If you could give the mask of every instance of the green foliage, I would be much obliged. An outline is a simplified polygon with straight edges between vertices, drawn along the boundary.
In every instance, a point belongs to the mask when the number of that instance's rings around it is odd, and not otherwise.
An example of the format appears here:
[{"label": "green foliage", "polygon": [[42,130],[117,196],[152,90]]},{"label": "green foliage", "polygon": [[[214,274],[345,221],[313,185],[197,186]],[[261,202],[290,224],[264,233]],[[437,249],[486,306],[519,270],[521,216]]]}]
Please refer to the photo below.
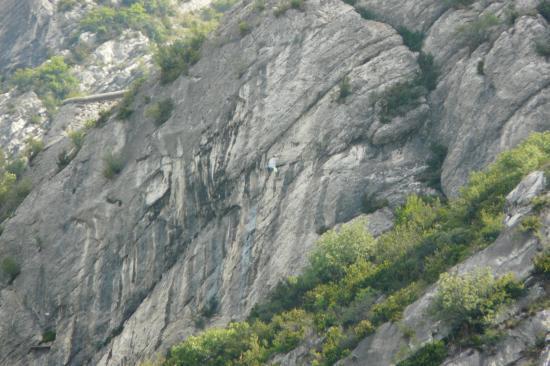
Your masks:
[{"label": "green foliage", "polygon": [[465,45],[469,47],[470,51],[474,51],[479,46],[490,39],[491,29],[500,24],[500,19],[493,14],[486,14],[473,21],[458,28],[457,35]]},{"label": "green foliage", "polygon": [[485,75],[484,70],[484,62],[483,60],[479,60],[477,64],[477,74],[481,76]]},{"label": "green foliage", "polygon": [[351,85],[348,77],[346,75],[341,81],[339,85],[339,89],[338,102],[344,102],[347,96],[351,95]]},{"label": "green foliage", "polygon": [[433,144],[429,147],[431,148],[432,155],[428,162],[428,167],[427,169],[421,178],[422,181],[426,182],[427,185],[437,190],[441,190],[441,176],[442,166],[445,160],[448,153],[448,149],[444,146],[439,144]]},{"label": "green foliage", "polygon": [[370,316],[371,322],[375,325],[379,325],[389,321],[397,321],[401,319],[402,313],[405,307],[415,301],[420,296],[423,285],[413,282],[408,286],[395,292],[382,302],[375,304],[372,308]]},{"label": "green foliage", "polygon": [[155,125],[159,126],[165,123],[171,116],[174,108],[174,104],[171,99],[165,99],[154,104],[146,111],[146,115],[151,118],[152,118]]},{"label": "green foliage", "polygon": [[60,0],[57,5],[57,8],[59,12],[66,12],[71,10],[76,6],[77,2],[76,0]]},{"label": "green foliage", "polygon": [[59,172],[60,171],[62,170],[71,162],[72,158],[71,154],[68,153],[67,150],[63,149],[58,155],[56,163]]},{"label": "green foliage", "polygon": [[536,256],[533,261],[534,263],[534,273],[540,275],[542,275],[546,277],[550,277],[550,250],[547,250],[542,253]]},{"label": "green foliage", "polygon": [[462,276],[443,273],[439,281],[439,289],[433,307],[441,318],[451,323],[455,328],[468,334],[471,330],[481,331],[493,321],[498,310],[521,292],[523,285],[517,282],[511,273],[498,279],[495,278],[490,269],[476,271]]},{"label": "green foliage", "polygon": [[26,167],[25,160],[16,158],[11,160],[12,161],[7,160],[2,150],[0,148],[0,223],[6,219],[15,210],[30,191],[30,181],[21,178]]},{"label": "green foliage", "polygon": [[10,257],[5,257],[0,263],[0,268],[4,274],[8,277],[8,282],[11,283],[20,273],[20,266],[14,259]]},{"label": "green foliage", "polygon": [[76,150],[80,150],[84,143],[86,135],[86,131],[85,129],[81,129],[79,130],[73,130],[68,132],[68,136],[71,140]]},{"label": "green foliage", "polygon": [[62,56],[54,56],[49,60],[34,69],[30,68],[21,69],[17,70],[10,80],[11,84],[23,91],[28,91],[32,90],[51,108],[58,104],[62,100],[77,93],[79,86],[79,82],[71,73],[69,68]]},{"label": "green foliage", "polygon": [[206,318],[210,318],[214,316],[218,311],[219,305],[219,303],[216,297],[212,297],[202,309],[201,311],[201,315]]},{"label": "green foliage", "polygon": [[427,95],[429,91],[434,90],[437,85],[437,79],[439,75],[439,68],[434,64],[433,56],[420,52],[417,61],[419,65],[420,71],[412,80],[396,84],[382,95],[380,99],[381,110],[380,113],[380,121],[383,123],[388,123],[394,118],[404,114],[420,105],[420,98]]},{"label": "green foliage", "polygon": [[443,341],[436,341],[426,345],[419,349],[412,355],[405,360],[398,363],[397,366],[440,366],[447,356],[448,352],[447,347]]},{"label": "green foliage", "polygon": [[24,149],[24,154],[27,158],[29,162],[32,162],[35,157],[44,149],[44,144],[42,141],[31,137],[26,140],[26,145]]},{"label": "green foliage", "polygon": [[421,32],[412,31],[402,26],[397,28],[398,33],[400,34],[402,38],[404,43],[410,50],[414,52],[418,52],[421,50],[424,38],[425,38],[425,33]]},{"label": "green foliage", "polygon": [[[174,347],[165,365],[264,365],[276,352],[286,352],[300,344],[305,337],[319,336],[322,340],[321,345],[311,352],[310,365],[331,365],[348,354],[360,338],[374,331],[375,327],[386,321],[394,321],[400,318],[404,308],[417,299],[426,287],[452,266],[493,241],[501,227],[505,197],[526,174],[545,166],[550,160],[550,132],[534,134],[512,151],[503,154],[484,172],[474,173],[457,198],[441,204],[437,199],[411,196],[402,208],[396,211],[395,227],[375,240],[370,236],[363,221],[343,225],[340,231],[328,231],[319,240],[302,275],[282,281],[263,303],[257,304],[246,322],[230,325],[224,329],[209,330]],[[489,272],[483,271],[461,277],[445,274],[441,276],[441,285],[434,306],[439,316],[448,321],[459,331],[468,335],[469,344],[494,342],[499,336],[488,327],[501,307],[522,293],[522,286],[509,275],[496,279]],[[418,351],[399,365],[436,365],[446,354],[443,343],[435,342]],[[537,268],[546,271],[546,257]]]},{"label": "green foliage", "polygon": [[547,20],[545,21],[550,22],[550,1],[546,0],[543,0],[537,7],[537,9],[541,16],[542,16]]},{"label": "green foliage", "polygon": [[104,163],[103,175],[108,179],[112,179],[122,171],[125,165],[125,162],[121,154],[111,153],[113,152],[109,152],[105,154],[103,159]]},{"label": "green foliage", "polygon": [[550,39],[548,35],[546,36],[535,39],[535,50],[537,54],[543,57],[550,57]]},{"label": "green foliage", "polygon": [[362,18],[366,20],[375,20],[377,19],[377,15],[373,12],[363,6],[356,6],[355,8]]},{"label": "green foliage", "polygon": [[331,230],[322,235],[318,242],[316,247],[310,256],[310,265],[308,269],[308,275],[318,279],[323,282],[334,281],[341,278],[345,275],[347,267],[357,262],[358,259],[368,257],[374,247],[374,239],[365,228],[366,224],[365,220],[359,220],[349,225],[343,225],[339,232]]},{"label": "green foliage", "polygon": [[206,38],[206,34],[197,30],[187,37],[176,41],[170,45],[166,46],[160,46],[155,56],[156,61],[161,69],[161,83],[166,84],[174,81],[182,74],[187,74],[190,67],[200,59],[200,48],[205,40]]},{"label": "green foliage", "polygon": [[114,38],[120,34],[126,29],[132,29],[144,32],[150,38],[158,42],[162,41],[166,35],[166,29],[162,22],[161,22],[148,11],[147,6],[143,6],[146,2],[139,1],[129,5],[131,6],[115,8],[107,6],[100,6],[89,11],[80,22],[79,26],[80,32],[90,32],[95,33],[100,41],[105,41]]},{"label": "green foliage", "polygon": [[447,6],[455,8],[463,8],[468,6],[472,4],[475,0],[443,0],[443,1]]},{"label": "green foliage", "polygon": [[238,25],[240,34],[243,36],[251,32],[251,26],[245,21],[241,21]]},{"label": "green foliage", "polygon": [[53,330],[47,330],[42,334],[42,338],[41,343],[45,343],[52,342],[56,339],[56,332]]},{"label": "green foliage", "polygon": [[[118,105],[118,110],[116,116],[117,119],[124,120],[129,119],[132,115],[134,111],[132,107],[136,97],[141,87],[145,81],[145,78],[140,78],[135,80],[129,90],[125,93],[124,97]],[[100,112],[100,118],[102,118],[102,114]]]},{"label": "green foliage", "polygon": [[523,232],[534,233],[538,233],[542,226],[542,224],[538,216],[534,215],[529,215],[523,219],[520,225],[520,230]]},{"label": "green foliage", "polygon": [[274,10],[274,14],[277,18],[278,17],[286,13],[286,11],[287,11],[292,8],[292,9],[303,10],[304,6],[304,0],[283,0],[276,6]]}]

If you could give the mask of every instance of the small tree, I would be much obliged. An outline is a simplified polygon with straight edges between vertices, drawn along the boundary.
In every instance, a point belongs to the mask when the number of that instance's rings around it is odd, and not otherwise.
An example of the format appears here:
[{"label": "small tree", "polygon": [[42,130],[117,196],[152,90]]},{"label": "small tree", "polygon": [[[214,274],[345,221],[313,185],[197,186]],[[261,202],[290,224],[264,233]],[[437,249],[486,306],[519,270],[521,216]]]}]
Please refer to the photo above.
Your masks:
[{"label": "small tree", "polygon": [[0,263],[0,267],[4,273],[8,278],[8,282],[10,283],[19,275],[20,271],[20,266],[14,259],[10,257],[5,257]]},{"label": "small tree", "polygon": [[494,320],[495,315],[502,306],[521,293],[523,286],[515,280],[514,275],[510,273],[498,279],[494,277],[489,268],[476,271],[461,276],[444,273],[440,276],[438,292],[434,304],[435,310],[439,317],[450,322],[458,330],[467,334],[473,331],[480,332]]},{"label": "small tree", "polygon": [[327,281],[336,280],[343,277],[345,274],[346,267],[354,263],[361,258],[366,258],[373,249],[375,241],[367,229],[365,220],[359,220],[354,223],[342,226],[339,232],[331,230],[322,235],[310,257],[310,273],[318,278],[322,281]]}]

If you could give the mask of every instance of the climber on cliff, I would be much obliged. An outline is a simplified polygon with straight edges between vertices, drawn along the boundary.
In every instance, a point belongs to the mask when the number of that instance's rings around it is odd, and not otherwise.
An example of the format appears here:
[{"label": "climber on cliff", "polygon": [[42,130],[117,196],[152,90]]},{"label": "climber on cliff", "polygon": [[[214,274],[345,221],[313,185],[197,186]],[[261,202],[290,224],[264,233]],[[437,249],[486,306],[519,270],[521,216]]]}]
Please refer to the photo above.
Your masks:
[{"label": "climber on cliff", "polygon": [[272,172],[276,173],[278,172],[277,165],[277,154],[270,159],[268,163],[267,168],[270,171],[274,171]]}]

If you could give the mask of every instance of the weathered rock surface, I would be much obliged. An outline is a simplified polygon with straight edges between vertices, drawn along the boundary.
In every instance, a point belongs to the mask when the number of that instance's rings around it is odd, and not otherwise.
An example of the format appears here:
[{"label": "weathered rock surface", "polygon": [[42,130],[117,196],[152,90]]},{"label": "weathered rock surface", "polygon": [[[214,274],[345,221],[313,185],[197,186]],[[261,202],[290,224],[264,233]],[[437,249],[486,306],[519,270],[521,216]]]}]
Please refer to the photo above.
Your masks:
[{"label": "weathered rock surface", "polygon": [[[434,143],[444,144],[450,150],[443,166],[443,190],[453,196],[472,170],[486,166],[500,151],[512,147],[533,131],[549,129],[550,65],[533,51],[533,39],[549,28],[541,16],[526,14],[496,31],[492,41],[471,52],[455,41],[455,29],[484,9],[479,5],[460,11],[442,9],[439,0],[416,2],[366,1],[387,23],[362,20],[353,8],[337,0],[309,0],[303,11],[291,10],[276,18],[268,10],[258,15],[252,4],[236,7],[202,51],[202,58],[188,75],[165,87],[151,79],[135,100],[136,111],[129,121],[110,120],[103,128],[91,130],[79,155],[64,169],[57,173],[56,156],[70,142],[59,133],[97,111],[72,105],[64,106],[44,134],[47,149],[34,161],[30,175],[36,187],[7,223],[0,238],[0,255],[18,259],[23,271],[10,286],[0,277],[0,365],[131,365],[162,350],[195,331],[194,325],[201,309],[214,298],[218,304],[218,314],[208,325],[244,318],[251,306],[284,276],[298,273],[306,261],[306,254],[321,231],[361,214],[367,196],[396,204],[411,192],[434,192],[422,182]],[[372,107],[378,96],[393,85],[411,79],[418,70],[415,54],[405,47],[394,27],[399,23],[428,32],[424,50],[433,54],[442,71],[438,86],[418,108],[384,126]],[[458,271],[481,265],[525,275],[530,267],[530,260],[539,245],[535,238],[519,236],[512,226],[493,245],[458,267]],[[386,324],[355,351],[356,359],[387,366],[403,341],[396,325]],[[111,64],[98,71],[92,62],[82,73],[84,82],[102,91],[125,84],[115,81],[121,65]],[[171,118],[158,129],[145,114],[148,97],[155,101],[170,97],[176,106]],[[419,341],[432,339],[422,312],[434,290],[406,310],[405,321],[416,327]],[[123,172],[111,181],[103,176],[105,154],[119,152],[126,162]],[[42,331],[55,327],[57,337],[49,350],[30,350],[40,342]],[[115,45],[107,45],[92,57],[114,60]],[[347,76],[351,82],[351,94],[341,101],[339,84]],[[265,169],[271,156],[282,163],[276,175]],[[241,37],[238,24],[245,19],[252,27],[251,33]],[[476,74],[478,60],[484,59],[485,76]],[[491,4],[497,13],[509,2]],[[121,70],[126,81],[133,77],[131,70]],[[387,227],[386,216],[380,216],[379,228]],[[123,55],[130,55],[134,47],[127,47]]]}]

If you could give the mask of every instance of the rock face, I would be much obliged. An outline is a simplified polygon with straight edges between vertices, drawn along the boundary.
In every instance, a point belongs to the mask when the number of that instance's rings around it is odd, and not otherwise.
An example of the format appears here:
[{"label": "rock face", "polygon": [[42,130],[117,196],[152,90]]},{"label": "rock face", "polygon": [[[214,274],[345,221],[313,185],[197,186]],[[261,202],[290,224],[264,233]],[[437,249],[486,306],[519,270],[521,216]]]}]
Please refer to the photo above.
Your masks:
[{"label": "rock face", "polygon": [[54,49],[60,45],[62,38],[57,27],[58,23],[53,21],[55,7],[51,0],[3,0],[0,15],[0,44],[2,48],[0,55],[0,75],[12,71],[16,67],[37,65],[45,60],[47,56],[48,48]]},{"label": "rock face", "polygon": [[[443,191],[453,196],[472,170],[484,167],[501,151],[512,147],[530,132],[549,129],[550,65],[532,49],[533,39],[549,29],[545,19],[531,12],[495,29],[491,40],[470,53],[456,38],[456,28],[483,11],[503,12],[508,3],[492,2],[486,10],[479,4],[465,10],[444,10],[439,0],[417,2],[367,1],[385,22],[363,20],[352,7],[337,0],[308,0],[303,11],[291,9],[278,18],[269,11],[258,13],[252,4],[236,6],[202,50],[202,57],[188,75],[165,87],[151,77],[136,98],[134,115],[127,121],[110,120],[104,127],[92,130],[77,157],[59,173],[56,164],[57,155],[70,144],[59,132],[90,112],[73,105],[64,106],[44,133],[47,149],[35,159],[29,175],[36,187],[5,225],[0,240],[0,257],[9,256],[21,263],[21,273],[11,285],[0,276],[0,365],[133,365],[195,332],[195,322],[203,309],[213,303],[218,313],[206,325],[223,324],[232,319],[241,319],[282,277],[299,273],[316,238],[326,229],[359,215],[373,197],[397,205],[408,193],[434,192],[422,181],[432,157],[431,143],[445,144],[449,151],[442,168]],[[386,125],[381,121],[375,107],[378,96],[396,84],[410,80],[418,72],[417,55],[408,49],[395,29],[399,22],[427,33],[424,50],[433,54],[442,71],[437,87],[417,107]],[[171,97],[176,106],[169,121],[157,128],[146,113],[148,100],[156,101]],[[536,240],[516,241],[504,234],[494,248],[521,245],[523,256],[509,261],[519,271],[529,270],[528,259],[536,247]],[[356,351],[360,358],[377,350],[369,346],[399,333],[394,325],[385,325]],[[104,156],[115,152],[126,162],[123,171],[113,179],[104,178]],[[90,77],[81,79],[91,85],[112,85],[112,67],[104,75],[89,67]],[[48,349],[37,348],[45,329],[56,330],[56,339]],[[497,266],[491,248],[470,260]],[[277,174],[266,170],[267,162],[276,156],[279,164]],[[240,20],[251,24],[251,32],[243,36],[239,31]],[[350,83],[350,94],[342,98],[341,85],[345,77]],[[111,57],[112,46],[93,57]],[[480,59],[484,60],[484,76],[476,72]],[[380,366],[392,356],[379,354]],[[406,316],[417,317],[412,304]]]}]

